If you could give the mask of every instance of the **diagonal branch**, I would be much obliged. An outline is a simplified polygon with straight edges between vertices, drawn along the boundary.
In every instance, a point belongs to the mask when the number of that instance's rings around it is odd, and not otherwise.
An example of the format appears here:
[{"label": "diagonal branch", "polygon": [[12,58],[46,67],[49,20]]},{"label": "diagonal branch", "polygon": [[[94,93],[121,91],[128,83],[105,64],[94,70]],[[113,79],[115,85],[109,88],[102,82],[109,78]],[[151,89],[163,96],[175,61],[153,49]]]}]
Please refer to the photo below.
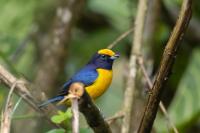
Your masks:
[{"label": "diagonal branch", "polygon": [[[14,92],[19,95],[19,96],[23,98],[23,100],[29,104],[33,109],[45,116],[45,119],[49,121],[51,123],[57,127],[59,126],[51,122],[50,117],[50,113],[56,113],[54,112],[50,112],[50,109],[52,111],[56,111],[56,107],[55,109],[52,105],[49,109],[49,110],[39,109],[38,106],[39,101],[34,98],[36,97],[33,97],[33,96],[30,92],[28,87],[24,84],[16,84]],[[9,87],[9,90],[13,85],[14,84],[19,80],[2,66],[0,64],[0,81],[4,84]],[[26,82],[25,80],[24,82]]]},{"label": "diagonal branch", "polygon": [[154,120],[155,119],[162,93],[164,88],[163,87],[169,77],[173,64],[175,60],[176,54],[180,43],[179,43],[182,39],[190,20],[192,12],[191,8],[192,2],[192,0],[184,0],[182,4],[182,6],[179,17],[171,35],[167,44],[165,48],[158,72],[157,71],[156,79],[153,85],[152,91],[152,95],[149,96],[143,116],[140,125],[138,132],[139,133],[148,133],[151,131]]},{"label": "diagonal branch", "polygon": [[111,133],[111,130],[108,124],[104,119],[101,114],[100,110],[96,107],[89,95],[88,95],[86,91],[85,92],[81,98],[80,97],[79,106],[79,111],[82,112],[85,117],[88,124],[93,130],[96,133]]},{"label": "diagonal branch", "polygon": [[[160,101],[159,106],[159,107],[161,111],[164,115],[165,117],[168,121],[172,128],[174,132],[175,133],[179,133],[178,130],[173,122],[170,117],[167,111],[167,110],[164,105],[162,101]],[[150,93],[152,90],[151,90],[153,86],[152,82],[148,75],[144,65],[143,58],[141,57],[138,61],[139,64],[145,79],[147,83],[150,90],[149,89]]]},{"label": "diagonal branch", "polygon": [[106,120],[110,126],[114,121],[115,121],[124,117],[124,112],[120,110],[121,111],[119,111],[112,116],[108,118],[106,118]]},{"label": "diagonal branch", "polygon": [[135,30],[132,28],[129,29],[121,34],[120,36],[115,39],[112,43],[107,46],[108,49],[111,49],[115,46],[122,40],[126,37]]},{"label": "diagonal branch", "polygon": [[[188,29],[186,33],[185,38],[189,41],[193,42],[197,42],[200,41],[200,21],[194,17],[190,19],[190,26],[189,24]],[[162,1],[161,3],[163,16],[166,16],[162,18],[164,19],[164,21],[169,25],[171,26],[175,24],[176,20],[176,19],[178,15],[179,8],[175,6],[167,6],[165,2]],[[197,43],[192,44],[194,45]],[[197,45],[199,45],[198,43]],[[166,18],[168,19],[165,19]]]}]

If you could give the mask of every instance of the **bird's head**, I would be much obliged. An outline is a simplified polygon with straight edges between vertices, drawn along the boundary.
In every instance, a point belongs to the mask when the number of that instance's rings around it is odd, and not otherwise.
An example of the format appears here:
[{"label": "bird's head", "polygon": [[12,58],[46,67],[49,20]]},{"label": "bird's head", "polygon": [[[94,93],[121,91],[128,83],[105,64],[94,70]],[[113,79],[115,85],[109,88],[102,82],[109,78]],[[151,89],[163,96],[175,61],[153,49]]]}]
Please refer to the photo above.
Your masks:
[{"label": "bird's head", "polygon": [[100,50],[96,53],[95,54],[92,58],[89,63],[90,63],[94,64],[97,68],[101,68],[110,70],[112,69],[113,61],[119,57],[119,54],[116,53],[109,49],[102,49]]}]

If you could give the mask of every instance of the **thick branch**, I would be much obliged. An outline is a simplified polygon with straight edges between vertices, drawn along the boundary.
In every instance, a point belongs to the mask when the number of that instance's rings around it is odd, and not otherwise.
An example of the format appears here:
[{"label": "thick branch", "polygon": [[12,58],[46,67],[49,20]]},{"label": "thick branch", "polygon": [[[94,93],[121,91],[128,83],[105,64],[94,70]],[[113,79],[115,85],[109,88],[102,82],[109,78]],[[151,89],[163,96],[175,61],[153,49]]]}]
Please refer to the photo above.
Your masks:
[{"label": "thick branch", "polygon": [[[188,40],[193,42],[194,41],[198,41],[199,43],[200,39],[200,23],[195,17],[191,18],[190,23],[190,25],[188,26],[188,30],[187,30],[185,38]],[[168,23],[170,25],[174,25],[176,21],[176,19],[178,15],[178,7],[174,6],[166,6],[165,2],[161,2],[162,9],[163,15],[164,16],[166,16],[162,18],[166,20],[163,20]],[[166,18],[168,19],[165,19]]]},{"label": "thick branch", "polygon": [[71,99],[72,103],[73,120],[72,123],[73,133],[78,133],[78,127],[79,123],[78,116],[79,116],[77,111],[78,111],[77,103],[77,99],[81,99],[78,101],[79,107],[79,111],[82,112],[86,119],[89,126],[93,129],[95,133],[111,133],[111,130],[108,124],[104,119],[101,114],[99,110],[92,101],[92,100],[84,88],[84,84],[80,82],[75,82],[71,84],[69,88],[69,93],[63,100],[59,102],[59,104],[63,104],[64,103],[68,100]]},{"label": "thick branch", "polygon": [[85,91],[84,95],[81,98],[79,102],[79,108],[80,112],[82,112],[86,119],[88,124],[93,130],[96,133],[111,133],[111,130],[108,124],[104,119],[102,116],[100,111],[99,110],[92,101],[90,97],[89,96],[86,91]]},{"label": "thick branch", "polygon": [[[172,126],[174,133],[179,133],[178,130],[173,122],[170,117],[167,111],[167,110],[164,105],[162,101],[160,101],[159,106],[161,111],[164,115],[166,119],[167,119],[169,124]],[[148,85],[149,89],[150,93],[153,86],[151,79],[150,79],[144,66],[143,60],[141,57],[138,62],[141,68],[143,74]]]},{"label": "thick branch", "polygon": [[154,120],[155,119],[158,108],[158,107],[163,90],[163,87],[167,80],[171,71],[176,55],[178,48],[180,43],[179,43],[182,38],[189,23],[191,16],[192,11],[191,8],[192,0],[184,0],[182,6],[179,17],[171,35],[167,44],[164,51],[163,56],[161,61],[159,70],[157,74],[156,79],[153,85],[152,92],[153,90],[152,95],[149,96],[148,100],[143,117],[141,121],[138,133],[148,133],[151,131]]}]

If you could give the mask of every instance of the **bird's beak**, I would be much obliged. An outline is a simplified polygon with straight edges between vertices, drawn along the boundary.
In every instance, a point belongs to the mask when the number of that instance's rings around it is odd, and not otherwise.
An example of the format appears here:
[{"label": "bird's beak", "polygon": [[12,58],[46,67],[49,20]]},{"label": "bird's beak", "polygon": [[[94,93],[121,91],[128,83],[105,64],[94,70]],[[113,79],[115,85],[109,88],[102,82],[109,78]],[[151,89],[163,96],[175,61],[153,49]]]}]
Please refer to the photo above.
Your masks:
[{"label": "bird's beak", "polygon": [[116,54],[112,56],[111,55],[110,59],[114,60],[118,58],[119,58],[120,55],[118,54]]}]

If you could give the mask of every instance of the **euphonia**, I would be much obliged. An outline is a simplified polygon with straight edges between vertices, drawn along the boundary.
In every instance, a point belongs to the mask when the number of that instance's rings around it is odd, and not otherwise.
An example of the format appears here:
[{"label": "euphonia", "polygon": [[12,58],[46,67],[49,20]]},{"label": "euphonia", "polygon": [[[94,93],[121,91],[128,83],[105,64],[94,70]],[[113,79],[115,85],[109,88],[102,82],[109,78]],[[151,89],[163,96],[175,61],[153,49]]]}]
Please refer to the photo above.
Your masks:
[{"label": "euphonia", "polygon": [[66,82],[62,87],[62,91],[56,96],[52,98],[40,105],[40,107],[46,106],[46,105],[50,103],[57,102],[61,101],[67,95],[68,95],[69,88],[72,83],[79,82],[83,83],[87,92],[93,100],[94,99],[95,99],[102,95],[108,88],[111,83],[113,75],[112,68],[114,60],[118,58],[119,56],[119,54],[117,54],[111,50],[109,49],[101,49],[93,55],[93,56],[87,64],[79,71]]}]

